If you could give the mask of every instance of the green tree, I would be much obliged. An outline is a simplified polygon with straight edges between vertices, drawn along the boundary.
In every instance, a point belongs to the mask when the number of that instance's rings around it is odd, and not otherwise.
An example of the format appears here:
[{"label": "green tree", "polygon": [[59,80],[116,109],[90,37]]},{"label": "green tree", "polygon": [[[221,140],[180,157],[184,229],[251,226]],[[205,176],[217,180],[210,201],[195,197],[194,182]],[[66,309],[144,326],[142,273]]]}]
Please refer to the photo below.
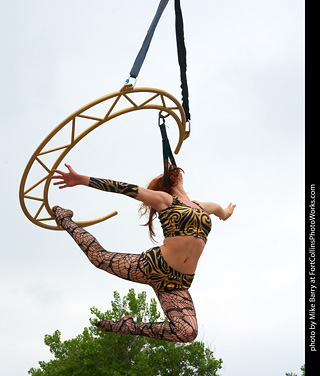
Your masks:
[{"label": "green tree", "polygon": [[222,360],[214,358],[212,351],[204,346],[203,342],[195,342],[183,344],[167,342],[140,336],[122,335],[101,332],[94,324],[96,321],[107,320],[119,321],[124,315],[131,315],[136,322],[165,320],[157,310],[157,303],[155,299],[151,299],[150,304],[147,303],[145,291],[136,296],[134,289],[130,289],[128,294],[122,300],[118,292],[114,291],[114,299],[111,303],[112,309],[103,313],[94,307],[90,309],[94,317],[90,319],[91,326],[84,328],[83,332],[74,338],[62,342],[61,333],[58,329],[51,335],[45,335],[45,344],[50,347],[50,352],[54,355],[54,359],[46,362],[40,360],[38,369],[32,368],[27,372],[33,376],[144,376],[218,376],[218,370],[222,368]]},{"label": "green tree", "polygon": [[[304,364],[301,368],[302,373],[301,376],[305,376],[305,366]],[[286,376],[298,376],[294,373],[286,373]]]}]

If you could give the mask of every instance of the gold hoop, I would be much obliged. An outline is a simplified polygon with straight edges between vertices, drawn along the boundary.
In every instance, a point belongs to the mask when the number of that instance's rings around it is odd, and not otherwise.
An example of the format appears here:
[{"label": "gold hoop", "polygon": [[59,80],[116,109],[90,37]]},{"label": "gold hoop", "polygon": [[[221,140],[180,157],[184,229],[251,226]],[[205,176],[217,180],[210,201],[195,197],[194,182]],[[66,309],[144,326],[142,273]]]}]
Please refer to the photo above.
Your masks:
[{"label": "gold hoop", "polygon": [[[160,113],[164,112],[175,120],[179,128],[179,139],[175,151],[175,155],[179,152],[182,144],[185,139],[189,137],[190,131],[186,131],[186,123],[184,111],[179,101],[170,94],[162,90],[150,88],[135,88],[130,84],[126,84],[118,91],[100,98],[88,104],[72,114],[61,123],[46,137],[35,151],[29,161],[26,167],[21,180],[19,194],[20,204],[24,213],[30,221],[39,226],[47,229],[56,230],[62,230],[59,226],[45,223],[49,221],[54,221],[54,215],[49,204],[48,195],[50,180],[53,170],[57,168],[63,159],[78,142],[99,126],[116,117],[129,112],[145,109],[155,109]],[[71,126],[71,139],[69,143],[47,150],[45,148],[51,139],[52,139],[63,129],[70,124]],[[86,111],[108,100],[113,100],[107,112],[103,117],[99,117],[86,114]],[[27,178],[32,168],[40,164],[43,175],[40,180],[30,186],[26,187]],[[44,155],[62,150],[61,153],[51,167],[47,166],[40,158]],[[76,136],[76,131],[77,119],[81,118],[92,120],[92,124],[84,131]],[[85,227],[99,223],[114,216],[118,212],[113,212],[103,217],[87,221],[77,222],[80,226]],[[36,213],[33,216],[28,209],[26,203],[29,200],[41,203]],[[29,195],[34,189],[41,186],[42,183],[44,185],[43,192],[41,197]],[[127,107],[114,111],[121,98],[124,98]],[[148,95],[147,99],[144,98],[143,102],[139,104],[137,93],[144,93]],[[48,217],[38,218],[44,209],[48,212]]]}]

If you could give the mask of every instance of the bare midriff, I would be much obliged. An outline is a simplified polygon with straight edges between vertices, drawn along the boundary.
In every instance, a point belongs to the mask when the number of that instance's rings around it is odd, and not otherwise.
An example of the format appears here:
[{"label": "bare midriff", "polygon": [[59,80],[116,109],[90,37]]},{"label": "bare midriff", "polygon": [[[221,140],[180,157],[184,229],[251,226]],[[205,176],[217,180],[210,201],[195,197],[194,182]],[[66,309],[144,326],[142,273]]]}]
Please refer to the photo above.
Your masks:
[{"label": "bare midriff", "polygon": [[205,246],[204,240],[197,238],[193,236],[177,236],[173,237],[169,237],[164,239],[164,243],[161,247],[161,252],[164,259],[168,265],[177,271],[186,274],[194,274],[197,266],[198,261],[202,253]]}]

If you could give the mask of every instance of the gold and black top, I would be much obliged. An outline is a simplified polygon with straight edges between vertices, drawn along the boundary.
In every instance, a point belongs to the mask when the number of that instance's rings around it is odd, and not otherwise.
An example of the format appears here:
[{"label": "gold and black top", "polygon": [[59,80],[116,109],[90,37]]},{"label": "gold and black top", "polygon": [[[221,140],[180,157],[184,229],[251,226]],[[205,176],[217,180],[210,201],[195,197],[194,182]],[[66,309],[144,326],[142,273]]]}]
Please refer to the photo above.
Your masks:
[{"label": "gold and black top", "polygon": [[173,196],[172,204],[167,208],[158,212],[159,219],[163,230],[164,237],[185,236],[192,236],[203,239],[206,243],[208,234],[210,233],[212,225],[210,217],[198,203],[199,208],[190,207],[182,202],[175,196]]}]

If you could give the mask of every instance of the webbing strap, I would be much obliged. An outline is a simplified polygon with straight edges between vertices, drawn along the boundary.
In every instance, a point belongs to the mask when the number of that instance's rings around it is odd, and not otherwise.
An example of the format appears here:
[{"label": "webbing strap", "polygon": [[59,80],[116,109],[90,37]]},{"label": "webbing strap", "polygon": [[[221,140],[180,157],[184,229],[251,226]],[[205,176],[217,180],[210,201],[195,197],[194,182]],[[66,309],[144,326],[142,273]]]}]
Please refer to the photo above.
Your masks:
[{"label": "webbing strap", "polygon": [[130,73],[130,77],[137,78],[138,75],[140,71],[142,65],[144,61],[151,42],[155,29],[162,14],[167,5],[169,0],[161,0],[159,5],[155,16],[151,24],[144,41],[140,50],[137,56]]},{"label": "webbing strap", "polygon": [[182,13],[180,4],[180,0],[175,0],[175,8],[176,22],[175,26],[176,28],[176,38],[178,54],[178,59],[180,68],[180,72],[182,95],[182,106],[184,110],[187,122],[190,121],[189,101],[189,97],[186,72],[187,68],[186,57],[186,49],[184,41],[184,29]]},{"label": "webbing strap", "polygon": [[166,171],[166,167],[169,163],[169,160],[172,165],[177,166],[170,146],[169,140],[167,136],[165,124],[165,120],[163,116],[159,116],[159,124],[160,130],[162,137],[162,147],[163,155],[164,171],[164,175],[165,185],[168,186],[168,179]]},{"label": "webbing strap", "polygon": [[[187,122],[190,121],[189,101],[189,97],[186,72],[187,67],[186,58],[186,49],[184,41],[184,29],[182,13],[180,4],[180,0],[175,0],[175,13],[176,19],[175,23],[176,33],[176,38],[178,57],[179,64],[180,68],[180,72],[182,95],[182,106],[184,110]],[[153,20],[149,28],[141,48],[136,58],[130,73],[130,77],[136,79],[139,73],[149,48],[155,30],[161,16],[168,3],[169,0],[161,0]]]}]

